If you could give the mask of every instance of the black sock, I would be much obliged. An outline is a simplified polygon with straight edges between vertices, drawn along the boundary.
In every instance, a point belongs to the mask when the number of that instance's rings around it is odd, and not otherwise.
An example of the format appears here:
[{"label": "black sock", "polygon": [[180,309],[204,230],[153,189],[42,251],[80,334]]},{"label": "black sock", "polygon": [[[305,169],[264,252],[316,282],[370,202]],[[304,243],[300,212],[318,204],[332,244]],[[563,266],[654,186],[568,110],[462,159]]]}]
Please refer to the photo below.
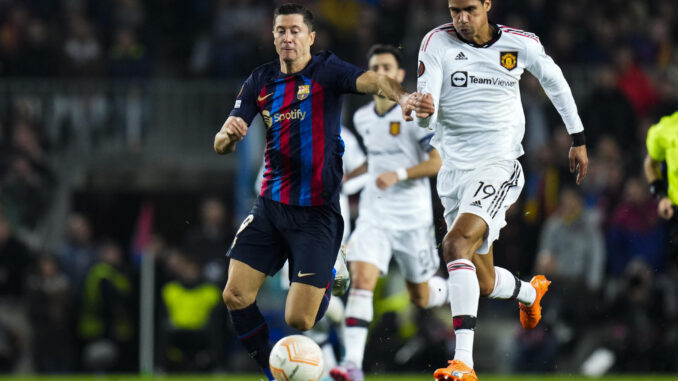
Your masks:
[{"label": "black sock", "polygon": [[255,360],[265,373],[269,376],[269,357],[272,347],[269,341],[269,328],[255,302],[246,308],[238,310],[228,310],[239,340],[244,346],[250,356]]}]

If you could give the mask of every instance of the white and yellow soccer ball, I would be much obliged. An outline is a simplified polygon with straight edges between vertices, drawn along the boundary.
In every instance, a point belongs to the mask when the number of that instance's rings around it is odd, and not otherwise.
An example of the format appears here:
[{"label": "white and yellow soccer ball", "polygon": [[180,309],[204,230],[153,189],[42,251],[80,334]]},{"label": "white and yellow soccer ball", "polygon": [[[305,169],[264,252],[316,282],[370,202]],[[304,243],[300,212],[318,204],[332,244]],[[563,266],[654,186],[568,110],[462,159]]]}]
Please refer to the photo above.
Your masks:
[{"label": "white and yellow soccer ball", "polygon": [[322,376],[324,364],[322,351],[318,345],[311,339],[302,335],[292,335],[283,338],[276,343],[271,352],[269,359],[270,370],[277,381],[317,381]]}]

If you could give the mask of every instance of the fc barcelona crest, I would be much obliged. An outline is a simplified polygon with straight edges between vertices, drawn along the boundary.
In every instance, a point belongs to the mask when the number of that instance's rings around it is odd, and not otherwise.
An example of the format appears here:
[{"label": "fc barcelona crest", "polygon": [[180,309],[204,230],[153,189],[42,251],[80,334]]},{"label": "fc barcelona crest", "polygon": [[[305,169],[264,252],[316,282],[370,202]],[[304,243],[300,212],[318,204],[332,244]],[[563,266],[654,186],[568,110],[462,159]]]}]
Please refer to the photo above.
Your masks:
[{"label": "fc barcelona crest", "polygon": [[390,126],[389,131],[391,135],[395,136],[399,135],[401,128],[401,126],[400,122],[390,122]]},{"label": "fc barcelona crest", "polygon": [[518,59],[518,52],[516,51],[509,51],[507,52],[500,52],[500,64],[509,71],[514,69],[517,65]]},{"label": "fc barcelona crest", "polygon": [[297,99],[300,100],[302,100],[307,99],[310,93],[310,85],[300,85],[298,89],[297,95]]}]

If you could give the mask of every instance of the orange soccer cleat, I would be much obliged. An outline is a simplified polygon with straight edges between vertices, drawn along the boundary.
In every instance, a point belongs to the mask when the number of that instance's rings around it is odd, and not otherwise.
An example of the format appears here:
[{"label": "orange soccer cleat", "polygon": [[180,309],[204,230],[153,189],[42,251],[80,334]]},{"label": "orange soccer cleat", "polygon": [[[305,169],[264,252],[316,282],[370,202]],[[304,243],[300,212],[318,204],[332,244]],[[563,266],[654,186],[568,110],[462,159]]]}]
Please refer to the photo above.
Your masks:
[{"label": "orange soccer cleat", "polygon": [[450,364],[445,368],[441,368],[436,370],[433,375],[435,380],[444,381],[477,381],[478,379],[476,374],[474,370],[459,360],[451,360],[447,362]]},{"label": "orange soccer cleat", "polygon": [[529,283],[536,289],[536,297],[534,302],[529,306],[519,302],[520,312],[520,319],[522,326],[526,329],[532,329],[538,324],[541,318],[541,307],[540,302],[542,298],[547,291],[551,281],[547,280],[545,276],[541,275],[535,275]]}]

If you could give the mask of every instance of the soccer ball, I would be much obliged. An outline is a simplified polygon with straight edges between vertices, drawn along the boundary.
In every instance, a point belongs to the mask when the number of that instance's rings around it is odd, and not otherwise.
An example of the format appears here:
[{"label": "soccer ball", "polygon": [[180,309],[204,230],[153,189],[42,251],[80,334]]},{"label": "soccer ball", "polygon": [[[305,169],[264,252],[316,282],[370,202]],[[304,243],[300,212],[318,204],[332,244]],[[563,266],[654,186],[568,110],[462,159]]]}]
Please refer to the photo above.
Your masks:
[{"label": "soccer ball", "polygon": [[282,338],[274,345],[269,358],[270,370],[277,381],[316,381],[322,376],[324,364],[322,351],[318,345],[311,339],[302,335],[293,335]]}]

